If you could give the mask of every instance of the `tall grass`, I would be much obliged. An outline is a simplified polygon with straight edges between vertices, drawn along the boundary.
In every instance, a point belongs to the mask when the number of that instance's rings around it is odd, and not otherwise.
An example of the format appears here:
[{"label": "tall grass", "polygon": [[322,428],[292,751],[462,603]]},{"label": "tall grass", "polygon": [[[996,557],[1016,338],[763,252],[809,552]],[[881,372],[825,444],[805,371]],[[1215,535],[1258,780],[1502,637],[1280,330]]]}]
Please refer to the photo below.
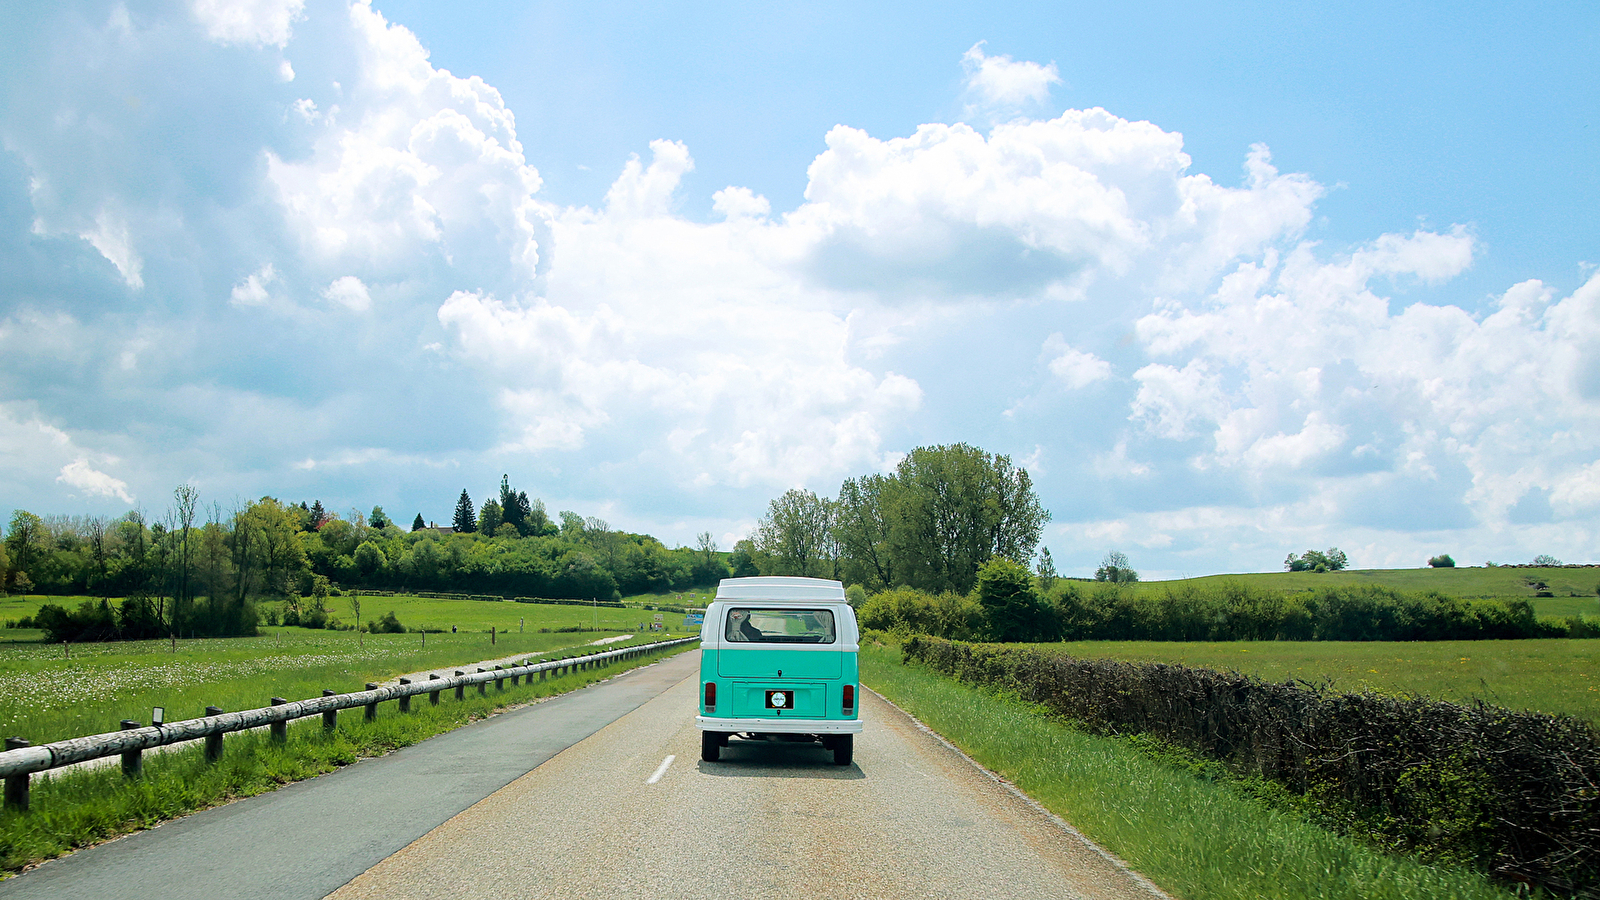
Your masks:
[{"label": "tall grass", "polygon": [[1052,720],[1028,705],[944,678],[915,665],[901,665],[893,648],[865,647],[861,654],[862,680],[1114,853],[1169,892],[1187,900],[1255,900],[1267,897],[1289,900],[1503,900],[1517,895],[1467,871],[1388,855],[1309,823],[1302,817],[1254,797],[1225,782],[1198,777],[1186,767],[1152,758],[1132,740],[1087,735]]}]

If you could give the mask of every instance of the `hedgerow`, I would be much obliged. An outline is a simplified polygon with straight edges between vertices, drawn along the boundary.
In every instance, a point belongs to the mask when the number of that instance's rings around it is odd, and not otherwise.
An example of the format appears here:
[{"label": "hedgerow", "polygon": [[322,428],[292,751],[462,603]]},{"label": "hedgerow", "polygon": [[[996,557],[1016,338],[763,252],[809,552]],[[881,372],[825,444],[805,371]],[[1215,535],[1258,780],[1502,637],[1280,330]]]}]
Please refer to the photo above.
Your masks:
[{"label": "hedgerow", "polygon": [[1528,600],[1466,600],[1431,591],[1408,592],[1377,586],[1333,586],[1294,594],[1267,590],[1235,582],[1204,588],[1188,585],[1151,592],[1111,584],[1086,586],[1063,581],[1046,596],[1029,600],[1038,613],[1024,618],[1027,633],[1018,633],[1017,621],[996,621],[994,604],[980,603],[981,597],[949,594],[933,595],[905,588],[873,595],[861,608],[859,617],[865,627],[907,635],[920,633],[960,640],[1004,640],[1034,642],[1090,640],[1180,641],[1299,640],[1398,641],[1600,637],[1600,625],[1575,616],[1566,620],[1539,619]]}]

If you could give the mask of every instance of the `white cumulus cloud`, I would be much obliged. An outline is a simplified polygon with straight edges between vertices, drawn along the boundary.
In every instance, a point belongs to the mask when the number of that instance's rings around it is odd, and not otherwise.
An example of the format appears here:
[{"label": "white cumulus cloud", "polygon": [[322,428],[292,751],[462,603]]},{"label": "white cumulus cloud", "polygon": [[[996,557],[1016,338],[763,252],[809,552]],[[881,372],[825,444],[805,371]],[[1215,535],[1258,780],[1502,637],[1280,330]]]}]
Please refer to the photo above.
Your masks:
[{"label": "white cumulus cloud", "polygon": [[294,23],[303,17],[304,0],[193,0],[191,9],[196,19],[202,26],[210,39],[222,43],[284,46],[291,36]]},{"label": "white cumulus cloud", "polygon": [[365,312],[371,308],[372,301],[367,287],[358,277],[347,275],[334,280],[323,292],[324,299],[332,303],[336,303],[354,312]]},{"label": "white cumulus cloud", "polygon": [[1062,82],[1055,63],[1043,65],[1028,61],[1015,61],[1008,55],[988,56],[983,52],[984,41],[979,41],[962,56],[962,65],[967,74],[966,87],[984,107],[991,109],[1010,110],[1030,105],[1042,105],[1048,101],[1050,86]]}]

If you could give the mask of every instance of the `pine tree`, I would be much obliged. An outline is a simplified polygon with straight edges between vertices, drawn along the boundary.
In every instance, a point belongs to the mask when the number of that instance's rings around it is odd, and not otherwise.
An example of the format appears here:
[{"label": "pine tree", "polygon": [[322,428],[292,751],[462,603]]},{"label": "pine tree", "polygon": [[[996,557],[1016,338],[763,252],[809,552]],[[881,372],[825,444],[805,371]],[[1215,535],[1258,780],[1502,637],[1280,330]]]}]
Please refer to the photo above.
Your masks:
[{"label": "pine tree", "polygon": [[525,495],[523,502],[519,504],[517,493],[513,491],[509,484],[508,475],[503,475],[500,487],[500,504],[504,522],[513,525],[521,535],[527,533],[525,520],[526,516]]},{"label": "pine tree", "polygon": [[473,503],[464,487],[462,491],[454,512],[453,525],[458,533],[476,532],[476,516]]},{"label": "pine tree", "polygon": [[419,512],[416,516],[412,525],[412,532],[416,532],[421,530],[426,527],[425,521]]},{"label": "pine tree", "polygon": [[310,525],[309,530],[315,531],[318,530],[327,522],[328,518],[325,510],[319,499],[314,502],[309,511],[310,517]]}]

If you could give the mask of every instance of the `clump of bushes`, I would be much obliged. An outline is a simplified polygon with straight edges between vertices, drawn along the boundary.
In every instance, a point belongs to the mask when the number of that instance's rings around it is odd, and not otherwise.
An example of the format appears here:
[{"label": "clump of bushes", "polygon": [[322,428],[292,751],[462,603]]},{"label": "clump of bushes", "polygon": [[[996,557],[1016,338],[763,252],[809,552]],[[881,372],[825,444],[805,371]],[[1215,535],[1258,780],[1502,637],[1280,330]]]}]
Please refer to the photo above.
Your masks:
[{"label": "clump of bushes", "polygon": [[1433,557],[1428,560],[1428,566],[1435,568],[1454,568],[1456,564],[1452,557],[1448,553]]},{"label": "clump of bushes", "polygon": [[146,595],[133,595],[116,604],[106,599],[82,601],[74,611],[55,604],[44,604],[31,619],[30,625],[43,630],[46,642],[70,641],[74,643],[161,638],[173,634],[184,636],[235,636],[256,634],[258,618],[256,607],[248,601],[241,603],[224,598],[203,598],[180,605],[170,598],[159,604]]},{"label": "clump of bushes", "polygon": [[1343,694],[1300,682],[1272,684],[1250,676],[1164,664],[1079,659],[1031,648],[981,646],[917,636],[903,644],[904,658],[967,682],[1006,690],[1096,733],[1148,735],[1219,761],[1241,774],[1269,779],[1305,796],[1349,830],[1364,833],[1393,848],[1472,865],[1504,879],[1541,885],[1567,895],[1600,896],[1600,740],[1592,725],[1571,717],[1513,711],[1479,702],[1464,704],[1372,694]]},{"label": "clump of bushes", "polygon": [[407,633],[407,629],[397,619],[395,612],[391,610],[375,621],[369,621],[367,628],[368,633],[399,634]]}]

